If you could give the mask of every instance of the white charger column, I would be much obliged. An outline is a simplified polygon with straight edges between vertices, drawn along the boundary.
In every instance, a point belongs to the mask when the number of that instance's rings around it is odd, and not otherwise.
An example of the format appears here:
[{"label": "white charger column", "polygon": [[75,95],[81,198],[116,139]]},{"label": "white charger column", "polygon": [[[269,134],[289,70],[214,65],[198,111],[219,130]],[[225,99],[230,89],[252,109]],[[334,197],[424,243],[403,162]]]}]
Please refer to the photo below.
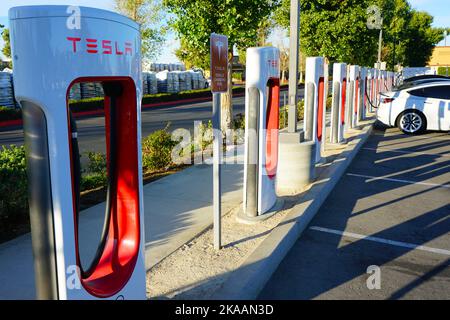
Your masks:
[{"label": "white charger column", "polygon": [[347,113],[347,123],[349,124],[349,128],[357,128],[357,121],[358,111],[360,99],[360,67],[355,65],[351,65],[349,71],[349,97],[348,95],[349,103]]},{"label": "white charger column", "polygon": [[324,67],[324,57],[307,57],[306,62],[305,89],[304,129],[306,140],[315,142],[315,160],[317,164],[323,161],[321,153],[322,147],[322,143],[325,138],[325,122],[326,98]]},{"label": "white charger column", "polygon": [[277,174],[278,160],[279,111],[280,73],[279,49],[272,47],[247,48],[246,81],[246,95],[245,106],[246,110],[245,145],[243,213],[241,219],[251,221],[257,220],[273,208],[277,201],[277,196],[275,190],[275,183]]},{"label": "white charger column", "polygon": [[[141,140],[141,120],[140,116],[142,92],[140,33],[138,24],[128,18],[112,12],[80,6],[79,28],[67,29],[67,22],[73,13],[67,10],[69,6],[26,6],[11,8],[9,13],[16,99],[22,107],[29,179],[29,198],[36,285],[38,299],[146,299],[146,288],[144,258],[144,215],[142,185]],[[95,256],[89,268],[84,268],[80,261],[79,242],[83,234],[79,232],[80,167],[76,126],[68,103],[69,91],[72,85],[80,82],[100,82],[105,92],[105,122],[107,145],[108,173],[108,198],[105,211],[105,228]]]},{"label": "white charger column", "polygon": [[333,68],[333,80],[332,99],[331,122],[331,127],[330,142],[335,144],[344,142],[345,110],[346,102],[346,98],[347,82],[346,73],[347,65],[344,63],[334,63]]}]

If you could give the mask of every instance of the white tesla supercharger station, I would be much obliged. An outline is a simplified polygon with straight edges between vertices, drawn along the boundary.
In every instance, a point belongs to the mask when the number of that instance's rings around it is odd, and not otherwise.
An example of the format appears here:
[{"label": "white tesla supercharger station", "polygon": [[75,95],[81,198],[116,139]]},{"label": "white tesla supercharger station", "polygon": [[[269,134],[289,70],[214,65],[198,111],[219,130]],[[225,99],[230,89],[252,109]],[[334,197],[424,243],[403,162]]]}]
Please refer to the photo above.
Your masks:
[{"label": "white tesla supercharger station", "polygon": [[379,95],[381,92],[381,84],[382,72],[380,69],[376,69],[376,77],[375,102],[375,106],[378,106],[379,96]]},{"label": "white tesla supercharger station", "polygon": [[[146,299],[144,255],[144,233],[141,150],[141,83],[140,33],[138,24],[123,16],[107,11],[83,7],[70,11],[68,6],[27,6],[11,8],[9,12],[14,75],[15,94],[22,107],[29,179],[29,200],[37,295],[37,299]],[[104,228],[95,257],[88,268],[83,268],[80,262],[79,243],[80,236],[79,231],[80,160],[78,149],[76,125],[68,105],[69,90],[74,83],[100,81],[105,92],[105,119],[108,172],[108,181]]]},{"label": "white tesla supercharger station", "polygon": [[369,100],[369,110],[372,114],[374,111],[374,107],[373,109],[374,104],[375,86],[376,77],[375,74],[375,69],[371,68],[370,69],[368,76],[368,85],[369,83],[368,90],[366,91],[368,102]]},{"label": "white tesla supercharger station", "polygon": [[394,84],[394,79],[395,73],[391,71],[389,71],[388,74],[388,88],[390,92],[393,88]]},{"label": "white tesla supercharger station", "polygon": [[344,143],[345,113],[346,100],[347,80],[347,65],[344,63],[334,63],[333,68],[333,78],[332,99],[331,122],[331,128],[330,143]]},{"label": "white tesla supercharger station", "polygon": [[349,97],[348,95],[349,103],[347,113],[347,122],[350,128],[355,128],[357,125],[357,120],[360,98],[360,67],[355,65],[351,65],[349,71]]},{"label": "white tesla supercharger station", "polygon": [[325,65],[323,57],[307,57],[306,62],[305,89],[304,127],[305,135],[306,140],[315,142],[315,160],[317,164],[322,161],[321,151],[325,136],[325,114],[326,110],[325,106],[326,100],[326,95],[325,76],[324,69]]},{"label": "white tesla supercharger station", "polygon": [[269,211],[275,204],[277,200],[275,183],[278,161],[279,104],[280,84],[280,58],[279,49],[272,47],[255,47],[247,49],[246,58],[246,88],[245,111],[246,118],[245,137],[244,184],[244,194],[243,211],[246,218],[255,218]]},{"label": "white tesla supercharger station", "polygon": [[367,102],[365,92],[366,92],[367,80],[367,68],[363,67],[360,67],[360,81],[359,100],[357,114],[357,126],[361,120],[362,121],[366,119],[366,106]]},{"label": "white tesla supercharger station", "polygon": [[382,70],[380,72],[380,93],[384,93],[386,90],[386,83],[387,79],[386,78],[386,71]]}]

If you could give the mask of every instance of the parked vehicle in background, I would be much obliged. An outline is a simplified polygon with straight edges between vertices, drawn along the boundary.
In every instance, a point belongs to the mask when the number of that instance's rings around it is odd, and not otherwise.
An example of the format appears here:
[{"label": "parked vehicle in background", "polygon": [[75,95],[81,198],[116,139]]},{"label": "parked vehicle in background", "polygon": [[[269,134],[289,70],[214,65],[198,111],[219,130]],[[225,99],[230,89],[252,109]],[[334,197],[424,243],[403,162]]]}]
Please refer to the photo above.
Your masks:
[{"label": "parked vehicle in background", "polygon": [[449,81],[450,77],[435,75],[421,75],[423,76],[418,76],[410,78],[404,80],[403,83],[395,87],[394,87],[393,91],[398,91],[414,87],[423,84],[442,81]]},{"label": "parked vehicle in background", "polygon": [[201,68],[194,67],[193,66],[192,71],[201,73],[201,74],[204,80],[205,79],[203,88],[206,89],[210,87],[211,83],[211,79],[206,77],[204,70]]},{"label": "parked vehicle in background", "polygon": [[436,79],[441,79],[445,80],[446,79],[450,79],[449,77],[440,75],[418,75],[420,76],[416,76],[408,78],[403,80],[403,83],[409,82],[420,81],[418,80]]},{"label": "parked vehicle in background", "polygon": [[384,93],[380,95],[380,104],[377,110],[377,119],[386,125],[391,126],[396,126],[406,134],[419,134],[426,130],[445,131],[450,131],[450,81],[439,81],[419,85],[401,90]]}]

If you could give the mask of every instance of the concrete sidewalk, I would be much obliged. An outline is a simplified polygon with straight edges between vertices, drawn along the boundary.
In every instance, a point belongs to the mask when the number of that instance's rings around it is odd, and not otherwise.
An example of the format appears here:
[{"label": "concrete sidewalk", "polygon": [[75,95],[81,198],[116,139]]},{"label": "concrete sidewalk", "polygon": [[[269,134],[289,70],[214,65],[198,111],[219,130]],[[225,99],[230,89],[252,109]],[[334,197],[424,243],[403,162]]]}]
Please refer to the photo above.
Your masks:
[{"label": "concrete sidewalk", "polygon": [[[144,196],[146,252],[145,256],[146,268],[149,269],[169,255],[181,246],[197,236],[212,224],[213,219],[212,198],[212,166],[205,164],[193,166],[184,170],[151,183],[144,186]],[[31,243],[31,235],[27,234],[0,245],[0,299],[35,299],[34,273]],[[225,214],[242,203],[243,171],[243,146],[239,146],[236,150],[234,158],[227,158],[230,164],[222,164],[222,213]],[[103,202],[80,213],[80,252],[82,264],[86,266],[94,256],[103,225],[105,205]],[[327,111],[326,122],[328,126],[330,119],[330,115]],[[302,123],[298,123],[299,130],[303,127]]]},{"label": "concrete sidewalk", "polygon": [[[200,233],[212,223],[212,166],[204,164],[190,167],[178,173],[168,176],[144,186],[145,231],[146,243],[146,265],[147,269],[151,267]],[[0,245],[0,299],[34,299],[35,295],[34,273],[31,243],[31,235],[27,234]],[[103,223],[105,204],[101,203],[82,212],[80,218],[80,252],[82,261],[88,262],[95,253],[95,244],[98,243]],[[224,213],[239,205],[242,200],[242,187],[243,173],[242,156],[236,156],[237,164],[223,164],[222,169],[222,209]]]},{"label": "concrete sidewalk", "polygon": [[[450,299],[450,204],[449,200],[450,176],[450,136],[446,133],[428,133],[418,136],[403,135],[397,128],[377,128],[368,140],[333,191],[328,197],[304,233],[296,242],[259,295],[259,299],[365,299],[412,299],[416,300],[431,299]],[[379,288],[368,287],[374,273],[378,268]]]}]

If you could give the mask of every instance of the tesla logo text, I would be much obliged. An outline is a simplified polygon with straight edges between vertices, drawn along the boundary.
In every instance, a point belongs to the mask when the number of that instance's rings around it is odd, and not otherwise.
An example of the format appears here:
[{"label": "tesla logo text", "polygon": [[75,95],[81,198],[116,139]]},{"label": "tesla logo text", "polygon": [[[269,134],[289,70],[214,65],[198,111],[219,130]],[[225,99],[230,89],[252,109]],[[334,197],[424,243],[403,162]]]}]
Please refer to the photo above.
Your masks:
[{"label": "tesla logo text", "polygon": [[90,38],[84,39],[84,41],[78,37],[67,37],[67,40],[71,43],[73,52],[76,53],[84,50],[88,53],[93,54],[103,54],[126,55],[132,55],[133,51],[132,42],[124,42],[123,44],[116,41],[106,40],[101,40]]},{"label": "tesla logo text", "polygon": [[274,68],[278,67],[278,61],[276,60],[268,60],[268,63],[269,67],[274,67]]}]

